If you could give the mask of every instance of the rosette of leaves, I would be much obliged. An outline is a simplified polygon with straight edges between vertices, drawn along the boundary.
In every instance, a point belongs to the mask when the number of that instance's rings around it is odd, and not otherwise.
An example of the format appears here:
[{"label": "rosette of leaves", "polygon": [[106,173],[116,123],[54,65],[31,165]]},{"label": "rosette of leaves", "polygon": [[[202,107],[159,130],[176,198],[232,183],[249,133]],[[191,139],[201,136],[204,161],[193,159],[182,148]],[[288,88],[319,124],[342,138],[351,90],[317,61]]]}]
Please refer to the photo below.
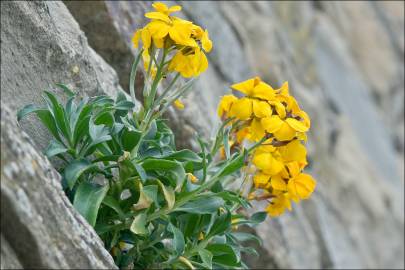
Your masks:
[{"label": "rosette of leaves", "polygon": [[[219,132],[214,144],[210,145],[200,139],[201,151],[197,153],[187,149],[177,150],[174,143],[174,135],[163,119],[153,119],[144,131],[140,129],[143,116],[132,112],[135,103],[128,101],[125,94],[118,94],[115,100],[107,96],[99,96],[92,98],[78,98],[66,85],[58,84],[70,96],[63,106],[51,92],[45,91],[43,96],[46,106],[28,105],[18,112],[18,121],[31,113],[35,113],[52,135],[53,139],[45,150],[45,154],[50,158],[60,158],[64,164],[59,170],[63,178],[62,183],[64,190],[76,209],[94,228],[120,268],[231,268],[247,268],[240,258],[242,252],[257,253],[253,248],[243,246],[245,241],[258,238],[250,234],[233,231],[233,226],[245,224],[251,226],[263,221],[267,214],[260,212],[248,218],[238,213],[239,209],[250,207],[249,203],[237,193],[226,189],[223,184],[223,180],[238,173],[245,163],[246,151],[230,154],[229,146],[225,143],[227,157],[226,161],[214,162],[213,156],[223,143],[228,141],[226,130],[222,127]],[[199,181],[188,181],[190,173]]]}]

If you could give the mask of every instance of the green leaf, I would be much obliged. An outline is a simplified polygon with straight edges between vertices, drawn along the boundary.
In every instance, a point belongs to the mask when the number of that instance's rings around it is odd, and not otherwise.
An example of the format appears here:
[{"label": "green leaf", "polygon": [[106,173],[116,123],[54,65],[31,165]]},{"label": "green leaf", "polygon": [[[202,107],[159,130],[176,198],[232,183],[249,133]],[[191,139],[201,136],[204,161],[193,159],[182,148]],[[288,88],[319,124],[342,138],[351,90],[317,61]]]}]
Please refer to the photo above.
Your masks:
[{"label": "green leaf", "polygon": [[52,111],[55,119],[55,121],[60,131],[63,133],[64,137],[70,140],[71,133],[70,128],[67,122],[67,116],[66,118],[64,109],[59,103],[55,96],[51,93],[47,91],[44,91],[46,97],[44,96],[45,101],[47,102],[49,107]]},{"label": "green leaf", "polygon": [[134,210],[141,210],[147,208],[152,204],[153,200],[153,199],[148,196],[143,190],[143,187],[142,183],[138,181],[139,197],[138,202],[132,206]]},{"label": "green leaf", "polygon": [[198,251],[198,253],[204,266],[208,268],[208,269],[212,269],[212,262],[213,256],[211,252],[205,249],[202,249]]},{"label": "green leaf", "polygon": [[230,154],[229,137],[229,133],[231,128],[229,127],[228,126],[225,130],[223,139],[224,149],[226,155],[226,159],[229,159],[230,158]]},{"label": "green leaf", "polygon": [[185,171],[183,167],[179,162],[161,159],[155,159],[151,158],[142,162],[142,166],[145,170],[147,172],[155,171],[156,172],[162,172],[166,174],[166,176],[170,178],[173,183],[174,181],[175,187],[175,191],[179,190],[183,184],[186,177]]},{"label": "green leaf", "polygon": [[109,136],[109,131],[107,127],[103,125],[95,125],[91,120],[89,123],[89,133],[92,140],[91,145],[92,146],[96,145],[98,144],[112,139],[110,135]]},{"label": "green leaf", "polygon": [[167,229],[173,233],[173,246],[176,252],[176,256],[180,256],[184,251],[185,246],[185,242],[184,237],[181,231],[172,224],[170,223]]},{"label": "green leaf", "polygon": [[62,89],[65,93],[67,95],[70,97],[77,95],[69,88],[69,87],[64,84],[60,83],[56,83],[56,87],[57,86]]},{"label": "green leaf", "polygon": [[112,127],[114,123],[114,117],[111,111],[107,111],[97,115],[97,116],[94,121],[95,124],[98,125],[104,125],[110,127]]},{"label": "green leaf", "polygon": [[158,197],[157,195],[158,191],[158,187],[155,185],[148,185],[143,187],[143,191],[147,196],[153,200],[156,206],[158,206]]},{"label": "green leaf", "polygon": [[238,256],[236,255],[234,250],[227,244],[222,244],[216,243],[207,246],[206,249],[212,253],[213,255],[213,262],[216,263],[227,266],[236,267],[240,265],[239,263]]},{"label": "green leaf", "polygon": [[214,223],[211,228],[209,232],[207,237],[211,237],[216,235],[220,235],[224,233],[227,230],[231,228],[231,214],[228,210],[227,212],[221,215],[215,219]]},{"label": "green leaf", "polygon": [[202,158],[194,152],[188,149],[184,149],[179,151],[162,156],[162,158],[169,159],[173,159],[181,162],[188,161],[197,162],[201,162],[202,160]]},{"label": "green leaf", "polygon": [[41,119],[42,123],[45,125],[55,138],[61,142],[62,142],[62,140],[59,134],[58,128],[57,127],[56,122],[52,114],[47,110],[41,110],[36,112],[37,116]]},{"label": "green leaf", "polygon": [[125,151],[127,151],[131,152],[134,148],[139,142],[142,135],[142,134],[140,131],[130,130],[126,128],[125,128],[122,133],[121,136],[122,147],[123,147]]},{"label": "green leaf", "polygon": [[117,110],[128,111],[132,109],[135,105],[133,102],[125,100],[123,100],[118,102],[117,102],[114,107]]},{"label": "green leaf", "polygon": [[157,180],[157,181],[159,185],[162,190],[164,197],[167,203],[168,210],[170,210],[173,208],[175,201],[175,193],[172,187],[168,186],[165,186],[161,181]]},{"label": "green leaf", "polygon": [[36,112],[41,110],[45,110],[47,109],[37,107],[37,106],[33,104],[30,104],[25,106],[17,112],[17,120],[19,121],[27,115],[31,113]]},{"label": "green leaf", "polygon": [[142,212],[143,213],[140,213],[136,216],[135,217],[130,227],[130,232],[131,230],[134,234],[141,235],[145,235],[149,233],[149,232],[146,227],[146,214]]},{"label": "green leaf", "polygon": [[67,152],[68,150],[64,145],[57,141],[53,140],[52,140],[50,144],[48,146],[45,151],[45,155],[49,158],[54,156],[60,154]]},{"label": "green leaf", "polygon": [[224,168],[222,169],[220,174],[219,177],[223,177],[231,174],[237,171],[243,167],[244,165],[244,156],[245,155],[241,154],[232,159],[232,161],[226,164]]},{"label": "green leaf", "polygon": [[260,245],[262,245],[262,240],[258,237],[257,236],[250,233],[240,232],[232,232],[232,235],[240,242],[250,241],[254,241],[258,243]]},{"label": "green leaf", "polygon": [[218,209],[218,208],[223,206],[224,202],[222,198],[216,197],[204,197],[188,202],[182,206],[178,207],[173,211],[181,211],[191,213],[204,214],[208,214],[215,213]]},{"label": "green leaf", "polygon": [[262,211],[263,212],[257,212],[252,215],[250,219],[251,222],[257,224],[261,223],[261,222],[265,221],[265,218],[266,220],[268,214],[266,212]]},{"label": "green leaf", "polygon": [[121,218],[125,217],[123,216],[125,215],[118,202],[114,197],[107,195],[106,195],[103,200],[102,203],[107,206],[114,210],[120,217]]},{"label": "green leaf", "polygon": [[102,186],[91,183],[86,182],[82,182],[78,187],[74,198],[73,205],[78,212],[94,227],[96,222],[98,212],[100,205],[104,198],[109,188],[108,185]]},{"label": "green leaf", "polygon": [[72,162],[65,168],[64,173],[64,177],[66,180],[70,189],[72,189],[74,186],[78,178],[86,171],[94,167],[95,166],[88,161],[83,159],[80,160],[76,160]]}]

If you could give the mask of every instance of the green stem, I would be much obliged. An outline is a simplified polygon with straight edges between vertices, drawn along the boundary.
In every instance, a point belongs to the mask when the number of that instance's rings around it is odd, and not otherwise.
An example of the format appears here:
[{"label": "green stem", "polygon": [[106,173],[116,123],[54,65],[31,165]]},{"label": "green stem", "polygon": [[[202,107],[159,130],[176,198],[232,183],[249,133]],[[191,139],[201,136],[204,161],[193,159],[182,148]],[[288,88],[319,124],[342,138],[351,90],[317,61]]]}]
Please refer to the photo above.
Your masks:
[{"label": "green stem", "polygon": [[143,48],[138,54],[132,66],[130,76],[130,86],[129,84],[130,89],[130,93],[133,103],[136,104],[136,99],[134,85],[135,87],[135,81],[137,68],[140,61],[143,50]]}]

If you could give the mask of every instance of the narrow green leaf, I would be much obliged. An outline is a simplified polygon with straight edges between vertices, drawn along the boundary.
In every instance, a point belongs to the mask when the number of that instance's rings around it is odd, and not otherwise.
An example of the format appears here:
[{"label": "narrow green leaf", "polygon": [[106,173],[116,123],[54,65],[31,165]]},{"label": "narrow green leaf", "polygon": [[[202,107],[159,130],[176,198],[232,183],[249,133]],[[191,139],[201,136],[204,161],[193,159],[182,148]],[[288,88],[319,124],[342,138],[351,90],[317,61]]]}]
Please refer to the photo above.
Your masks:
[{"label": "narrow green leaf", "polygon": [[209,237],[222,234],[227,230],[231,228],[231,214],[228,210],[227,212],[223,214],[216,218],[209,232],[207,237]]},{"label": "narrow green leaf", "polygon": [[135,217],[130,227],[130,232],[131,230],[134,234],[141,235],[145,235],[149,233],[149,232],[146,227],[146,214],[142,212],[143,213],[140,213],[136,216]]},{"label": "narrow green leaf", "polygon": [[181,162],[188,161],[197,162],[201,162],[202,160],[202,158],[194,152],[188,149],[184,149],[179,151],[178,151],[165,155],[162,156],[162,158],[169,159],[173,159]]},{"label": "narrow green leaf", "polygon": [[67,152],[68,150],[64,145],[57,141],[53,140],[51,142],[45,150],[45,155],[49,158],[54,156],[60,154]]},{"label": "narrow green leaf", "polygon": [[204,197],[186,203],[186,204],[175,209],[174,211],[181,211],[190,213],[205,214],[209,214],[213,213],[217,211],[219,207],[223,207],[224,203],[223,199],[218,197]]},{"label": "narrow green leaf", "polygon": [[262,245],[262,240],[258,237],[257,236],[250,233],[240,232],[232,232],[232,235],[240,242],[250,241],[254,241],[258,243],[260,245]]},{"label": "narrow green leaf", "polygon": [[223,177],[231,174],[237,171],[244,166],[244,156],[245,155],[241,154],[235,157],[222,169],[219,177]]},{"label": "narrow green leaf", "polygon": [[114,197],[107,195],[106,195],[103,200],[102,203],[107,206],[113,209],[121,218],[125,215],[118,202]]},{"label": "narrow green leaf", "polygon": [[62,140],[59,134],[59,133],[56,122],[53,115],[47,110],[36,111],[37,116],[41,119],[41,122],[45,125],[55,138],[61,142],[62,142]]},{"label": "narrow green leaf", "polygon": [[230,158],[230,154],[229,137],[229,133],[231,128],[229,127],[228,126],[225,130],[223,138],[224,149],[225,151],[226,159],[229,159]]},{"label": "narrow green leaf", "polygon": [[108,185],[102,186],[86,182],[82,182],[79,186],[77,190],[73,201],[73,205],[78,212],[88,221],[90,225],[95,226],[98,212],[100,205],[104,198],[109,188]]},{"label": "narrow green leaf", "polygon": [[52,111],[55,119],[56,124],[61,132],[63,133],[64,137],[70,141],[71,132],[70,129],[69,125],[66,120],[67,120],[64,109],[59,103],[57,99],[52,92],[45,91],[44,92],[46,96],[44,96],[45,101],[47,102],[49,107]]},{"label": "narrow green leaf", "polygon": [[69,88],[69,87],[64,84],[60,83],[56,83],[56,87],[57,86],[62,89],[65,93],[67,95],[70,97],[77,95]]},{"label": "narrow green leaf", "polygon": [[70,189],[72,189],[74,186],[78,178],[86,171],[94,167],[95,166],[88,161],[83,159],[80,160],[76,160],[72,162],[65,168],[64,173],[64,177],[66,180]]},{"label": "narrow green leaf", "polygon": [[25,106],[17,112],[17,120],[19,121],[27,115],[31,113],[36,112],[42,110],[47,110],[44,108],[40,108],[33,104],[30,104]]}]

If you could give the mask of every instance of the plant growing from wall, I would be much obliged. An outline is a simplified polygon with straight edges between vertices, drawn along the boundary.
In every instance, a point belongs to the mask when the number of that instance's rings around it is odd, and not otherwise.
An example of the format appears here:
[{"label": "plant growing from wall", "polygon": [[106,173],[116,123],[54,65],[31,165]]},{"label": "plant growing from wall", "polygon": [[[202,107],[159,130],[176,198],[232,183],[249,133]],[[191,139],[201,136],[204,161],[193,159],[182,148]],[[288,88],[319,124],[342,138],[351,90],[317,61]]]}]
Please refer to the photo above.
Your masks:
[{"label": "plant growing from wall", "polygon": [[[248,240],[260,240],[254,235],[236,231],[238,225],[255,226],[268,216],[278,216],[291,207],[291,202],[308,198],[315,188],[315,182],[310,175],[301,172],[307,163],[304,142],[310,125],[309,118],[289,93],[286,82],[280,89],[274,89],[257,77],[231,86],[233,90],[240,92],[243,96],[225,95],[217,108],[222,122],[212,142],[196,136],[201,150],[176,149],[173,133],[161,115],[172,105],[179,109],[185,108],[180,99],[191,91],[193,80],[208,68],[207,54],[212,50],[212,44],[207,31],[191,22],[172,16],[171,13],[181,10],[180,6],[168,7],[162,3],[153,3],[155,11],[144,14],[150,21],[145,27],[135,32],[133,39],[135,48],[142,44],[134,61],[130,77],[131,101],[121,92],[113,99],[107,95],[81,99],[65,85],[57,84],[70,97],[63,106],[51,92],[44,91],[45,106],[28,105],[18,112],[18,120],[34,112],[54,137],[44,152],[49,158],[56,157],[62,160],[62,186],[73,205],[95,229],[120,268],[247,268],[241,259],[241,253],[257,253],[254,249],[243,244]],[[144,75],[143,104],[138,104],[135,97],[135,75],[142,59]],[[265,212],[250,213],[251,205],[249,200],[265,200],[269,203]]]}]

